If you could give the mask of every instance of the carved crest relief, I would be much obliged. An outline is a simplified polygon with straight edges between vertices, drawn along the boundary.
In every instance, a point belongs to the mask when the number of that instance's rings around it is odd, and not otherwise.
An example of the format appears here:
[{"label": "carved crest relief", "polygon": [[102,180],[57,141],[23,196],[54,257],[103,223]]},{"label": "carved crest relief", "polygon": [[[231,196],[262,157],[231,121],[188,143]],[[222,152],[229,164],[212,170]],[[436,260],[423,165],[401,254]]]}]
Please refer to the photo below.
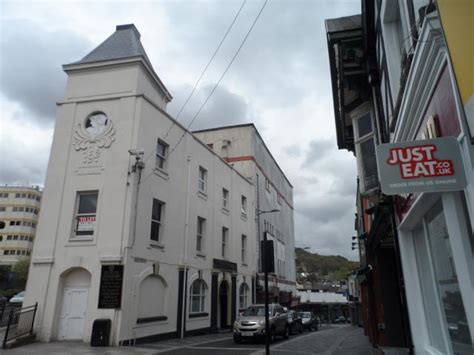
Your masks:
[{"label": "carved crest relief", "polygon": [[79,123],[77,126],[73,136],[73,145],[76,151],[83,151],[83,164],[88,165],[98,163],[101,157],[102,148],[109,148],[115,139],[115,129],[112,121],[102,112],[95,112],[86,119],[84,123]]}]

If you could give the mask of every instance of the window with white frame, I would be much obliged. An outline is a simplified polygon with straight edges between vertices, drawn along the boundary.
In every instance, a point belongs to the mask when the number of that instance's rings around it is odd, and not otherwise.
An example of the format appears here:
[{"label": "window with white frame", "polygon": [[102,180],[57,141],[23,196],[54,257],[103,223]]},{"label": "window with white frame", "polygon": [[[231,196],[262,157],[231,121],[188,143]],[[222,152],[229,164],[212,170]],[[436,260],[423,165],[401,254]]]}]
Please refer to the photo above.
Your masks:
[{"label": "window with white frame", "polygon": [[162,242],[162,236],[163,224],[162,226],[163,218],[163,213],[165,203],[156,199],[153,199],[152,206],[151,222],[150,233],[150,239],[157,242]]},{"label": "window with white frame", "polygon": [[223,208],[228,210],[229,208],[229,191],[227,189],[223,188],[222,191],[222,195],[223,201],[222,199]]},{"label": "window with white frame", "polygon": [[229,233],[229,229],[225,227],[222,227],[222,235],[221,252],[221,256],[226,259],[227,255],[228,237]]},{"label": "window with white frame", "polygon": [[157,140],[156,155],[156,167],[160,169],[166,169],[166,162],[168,151],[168,144],[163,141],[159,139]]},{"label": "window with white frame", "polygon": [[197,313],[201,313],[205,311],[205,306],[207,286],[202,279],[197,279],[199,280],[195,280],[191,286],[190,293],[190,302],[189,300],[190,307],[190,311],[189,309],[190,314]]},{"label": "window with white frame", "polygon": [[247,200],[246,196],[242,195],[241,198],[241,212],[242,214],[246,214],[247,212]]},{"label": "window with white frame", "polygon": [[[442,353],[448,353],[451,347],[455,354],[464,354],[467,349],[472,349],[473,343],[468,331],[460,331],[460,325],[468,326],[468,322],[466,309],[471,303],[465,301],[469,298],[461,288],[458,273],[456,269],[456,261],[451,244],[454,237],[450,235],[441,199],[431,207],[429,211],[413,230],[413,240],[423,301],[423,305],[430,342],[430,346]],[[450,344],[445,344],[445,333]]]},{"label": "window with white frame", "polygon": [[75,221],[74,234],[77,236],[89,236],[93,235],[96,228],[96,215],[97,211],[98,191],[88,191],[86,192],[77,192],[76,205],[74,220]]},{"label": "window with white frame", "polygon": [[241,260],[243,264],[245,264],[247,260],[247,236],[245,235],[241,235]]},{"label": "window with white frame", "polygon": [[249,298],[250,292],[249,287],[245,282],[241,284],[239,291],[239,309],[246,309],[249,305]]},{"label": "window with white frame", "polygon": [[206,193],[207,185],[207,170],[204,168],[200,166],[199,168],[198,185],[198,190],[203,193]]},{"label": "window with white frame", "polygon": [[360,179],[361,179],[361,192],[366,192],[374,189],[378,187],[378,177],[375,148],[375,133],[370,106],[370,103],[365,103],[355,110],[352,115],[355,140],[355,146]]},{"label": "window with white frame", "polygon": [[268,192],[270,192],[270,182],[268,178],[265,178],[265,187]]},{"label": "window with white frame", "polygon": [[197,220],[197,224],[196,245],[196,251],[202,253],[204,250],[204,240],[206,225],[206,219],[198,216]]}]

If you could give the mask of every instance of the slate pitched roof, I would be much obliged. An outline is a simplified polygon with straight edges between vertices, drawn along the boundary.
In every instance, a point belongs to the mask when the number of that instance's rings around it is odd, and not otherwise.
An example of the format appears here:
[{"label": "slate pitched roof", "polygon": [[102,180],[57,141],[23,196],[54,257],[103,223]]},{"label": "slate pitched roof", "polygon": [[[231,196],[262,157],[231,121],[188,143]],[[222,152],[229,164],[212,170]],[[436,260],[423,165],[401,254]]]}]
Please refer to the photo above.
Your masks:
[{"label": "slate pitched roof", "polygon": [[116,31],[97,47],[79,61],[72,63],[73,64],[81,64],[98,62],[111,60],[137,57],[141,56],[152,69],[151,63],[140,41],[140,34],[134,24],[127,24],[125,25],[120,25],[116,27]]},{"label": "slate pitched roof", "polygon": [[334,19],[330,19],[326,20],[326,28],[328,33],[344,31],[355,29],[361,29],[361,15],[351,15],[353,16],[342,17]]}]

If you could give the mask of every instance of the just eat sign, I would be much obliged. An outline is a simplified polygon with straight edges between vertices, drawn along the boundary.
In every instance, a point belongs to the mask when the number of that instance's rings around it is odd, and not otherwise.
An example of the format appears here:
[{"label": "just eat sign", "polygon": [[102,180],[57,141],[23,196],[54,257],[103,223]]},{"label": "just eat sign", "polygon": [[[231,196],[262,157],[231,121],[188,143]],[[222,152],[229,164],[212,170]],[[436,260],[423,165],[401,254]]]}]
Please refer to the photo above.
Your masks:
[{"label": "just eat sign", "polygon": [[418,192],[452,191],[461,190],[466,186],[466,182],[459,142],[453,136],[435,139],[400,143],[379,145],[376,150],[379,177],[383,193],[390,195],[403,193]]}]

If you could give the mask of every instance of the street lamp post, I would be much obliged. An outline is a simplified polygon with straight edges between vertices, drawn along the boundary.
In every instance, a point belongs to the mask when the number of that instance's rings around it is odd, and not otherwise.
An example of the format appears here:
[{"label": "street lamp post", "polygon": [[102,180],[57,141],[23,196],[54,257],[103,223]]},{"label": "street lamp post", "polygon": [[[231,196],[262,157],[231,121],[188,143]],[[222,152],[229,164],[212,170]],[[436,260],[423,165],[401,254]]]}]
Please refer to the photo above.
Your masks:
[{"label": "street lamp post", "polygon": [[[268,268],[261,263],[264,273],[264,287],[265,309],[265,351],[266,355],[270,355],[270,340],[269,317],[269,304],[268,281]],[[257,206],[256,210],[257,226],[258,240],[261,241],[260,230],[260,215],[268,213],[280,212],[280,210],[276,209],[269,210],[265,211],[260,211],[259,200],[259,176],[260,175],[256,174],[257,184]],[[264,242],[267,242],[267,233],[264,233]],[[261,249],[260,252],[260,258],[262,263],[262,259],[263,254]]]},{"label": "street lamp post", "polygon": [[[264,287],[265,309],[265,343],[266,355],[270,355],[270,338],[269,315],[269,299],[268,276],[268,269],[267,265],[262,265],[264,273]],[[262,211],[258,210],[256,211],[258,222],[258,227],[259,241],[260,239],[260,218],[259,218],[261,214],[267,213],[280,212],[276,209],[268,211]],[[263,241],[267,243],[267,233],[264,233]],[[263,258],[263,253],[261,250],[261,261]],[[268,256],[266,256],[265,260],[268,260]],[[267,253],[267,250],[263,251]]]}]

